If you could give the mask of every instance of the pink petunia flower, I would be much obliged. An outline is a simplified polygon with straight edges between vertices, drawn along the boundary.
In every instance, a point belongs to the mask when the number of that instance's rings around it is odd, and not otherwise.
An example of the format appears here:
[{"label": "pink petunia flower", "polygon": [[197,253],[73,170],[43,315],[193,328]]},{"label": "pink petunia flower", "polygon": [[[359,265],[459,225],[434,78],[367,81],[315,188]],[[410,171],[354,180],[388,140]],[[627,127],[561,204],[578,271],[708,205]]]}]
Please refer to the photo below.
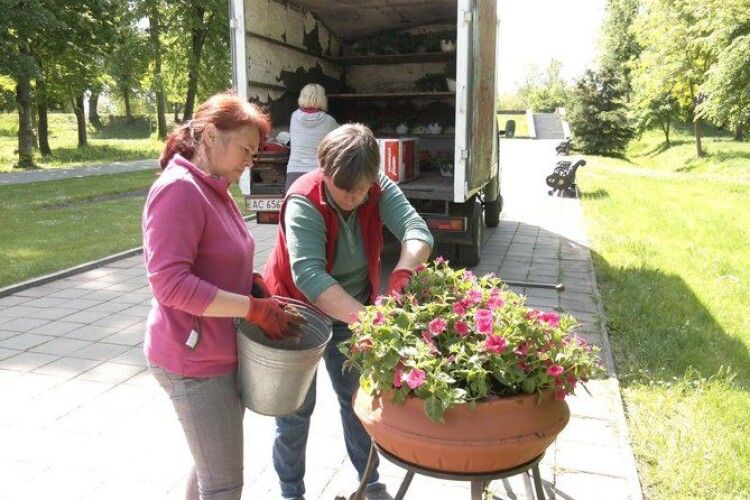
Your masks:
[{"label": "pink petunia flower", "polygon": [[557,388],[555,392],[555,399],[560,400],[564,400],[566,396],[566,392],[564,388]]},{"label": "pink petunia flower", "polygon": [[568,382],[571,386],[575,386],[577,382],[577,378],[574,375],[570,374],[566,376],[567,383]]},{"label": "pink petunia flower", "polygon": [[393,378],[393,384],[396,388],[400,388],[402,386],[403,378],[403,365],[399,362],[394,369]]},{"label": "pink petunia flower", "polygon": [[432,336],[432,334],[428,331],[426,330],[422,332],[422,338],[425,343],[429,346],[429,349],[432,354],[435,354],[439,352],[433,341]]},{"label": "pink petunia flower", "polygon": [[423,370],[415,369],[411,369],[406,377],[406,382],[410,389],[416,389],[424,383],[426,376],[425,372]]},{"label": "pink petunia flower", "polygon": [[541,314],[536,318],[540,321],[546,323],[553,327],[559,326],[560,318],[558,314],[553,312],[546,312]]},{"label": "pink petunia flower", "polygon": [[460,302],[455,302],[452,307],[452,311],[457,314],[462,316],[462,315],[466,314],[466,309],[462,303]]},{"label": "pink petunia flower", "polygon": [[467,270],[464,270],[463,277],[464,280],[471,281],[474,279],[474,275],[471,271]]},{"label": "pink petunia flower", "polygon": [[526,314],[525,317],[526,320],[534,319],[538,317],[540,313],[540,311],[533,309],[529,309]]},{"label": "pink petunia flower", "polygon": [[418,264],[415,269],[415,273],[418,273],[423,271],[426,269],[426,265],[424,264]]},{"label": "pink petunia flower", "polygon": [[456,357],[455,355],[451,355],[447,358],[447,362],[450,364],[454,363],[456,359]]},{"label": "pink petunia flower", "polygon": [[377,311],[374,319],[373,322],[374,325],[381,325],[385,323],[385,316],[381,311]]},{"label": "pink petunia flower", "polygon": [[488,308],[491,310],[495,310],[503,307],[505,303],[505,302],[501,297],[497,296],[491,296],[487,304]]},{"label": "pink petunia flower", "polygon": [[521,342],[513,352],[519,356],[526,356],[528,353],[529,348],[528,343],[524,341],[525,342]]},{"label": "pink petunia flower", "polygon": [[385,297],[381,295],[378,295],[375,300],[374,304],[377,306],[382,306],[385,301]]},{"label": "pink petunia flower", "polygon": [[474,304],[479,304],[482,300],[482,293],[480,290],[474,289],[470,289],[467,293],[467,297],[470,302]]},{"label": "pink petunia flower", "polygon": [[466,336],[470,333],[470,329],[469,325],[465,322],[461,320],[457,320],[454,324],[454,327],[457,333],[461,336]]},{"label": "pink petunia flower", "polygon": [[495,335],[490,335],[485,342],[485,350],[496,353],[501,353],[505,351],[508,345],[507,341],[504,337]]},{"label": "pink petunia flower", "polygon": [[436,318],[429,322],[429,330],[431,334],[436,335],[441,333],[446,330],[447,322],[441,318]]},{"label": "pink petunia flower", "polygon": [[492,333],[494,320],[492,311],[485,309],[479,309],[475,312],[474,319],[475,323],[478,331],[486,335]]},{"label": "pink petunia flower", "polygon": [[436,265],[444,264],[446,262],[444,258],[442,256],[438,256],[434,261]]},{"label": "pink petunia flower", "polygon": [[547,374],[554,377],[558,377],[564,372],[564,368],[560,365],[556,364],[552,364],[554,365],[549,366],[547,370]]},{"label": "pink petunia flower", "polygon": [[523,372],[527,373],[531,371],[531,367],[530,366],[527,362],[523,361],[521,361],[517,363],[518,368],[522,370]]}]

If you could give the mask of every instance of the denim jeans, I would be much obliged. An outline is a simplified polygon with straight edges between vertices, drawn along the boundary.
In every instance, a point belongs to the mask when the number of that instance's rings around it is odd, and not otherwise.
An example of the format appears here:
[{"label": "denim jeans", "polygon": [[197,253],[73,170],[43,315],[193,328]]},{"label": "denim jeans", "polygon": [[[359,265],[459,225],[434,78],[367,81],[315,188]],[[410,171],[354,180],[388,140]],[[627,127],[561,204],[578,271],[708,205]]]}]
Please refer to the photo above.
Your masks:
[{"label": "denim jeans", "polygon": [[206,500],[240,500],[243,485],[243,434],[242,423],[244,408],[240,400],[236,371],[226,375],[206,378],[184,377],[151,364],[151,372],[170,398],[182,427],[195,464],[188,479],[186,498]]},{"label": "denim jeans", "polygon": [[[359,386],[359,370],[342,370],[345,357],[338,349],[338,344],[352,334],[344,323],[334,322],[332,339],[326,348],[323,358],[339,403],[345,443],[348,454],[361,480],[366,468],[370,448],[371,440],[353,411],[352,398]],[[305,454],[311,416],[314,409],[316,397],[316,380],[314,380],[301,408],[295,414],[276,418],[276,431],[273,449],[273,462],[280,481],[281,491],[283,498],[294,498],[304,495]],[[377,489],[378,472],[376,468],[369,479],[370,489]]]}]

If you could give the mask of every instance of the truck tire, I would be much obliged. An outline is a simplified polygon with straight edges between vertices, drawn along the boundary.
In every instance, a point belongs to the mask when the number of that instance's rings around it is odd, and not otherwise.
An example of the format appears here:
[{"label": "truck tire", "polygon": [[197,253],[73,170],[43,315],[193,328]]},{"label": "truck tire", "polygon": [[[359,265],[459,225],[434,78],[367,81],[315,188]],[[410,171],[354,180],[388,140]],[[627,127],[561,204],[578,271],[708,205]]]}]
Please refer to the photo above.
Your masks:
[{"label": "truck tire", "polygon": [[500,218],[500,214],[502,210],[502,205],[503,203],[502,196],[498,195],[497,199],[494,201],[487,202],[484,208],[485,216],[485,223],[488,227],[493,228],[499,225]]},{"label": "truck tire", "polygon": [[460,266],[471,267],[478,265],[481,258],[481,252],[483,240],[483,230],[484,224],[482,218],[482,206],[479,202],[475,202],[473,206],[472,213],[469,221],[472,240],[472,244],[457,245],[457,261]]},{"label": "truck tire", "polygon": [[484,209],[484,218],[486,226],[493,228],[498,226],[503,203],[502,197],[500,193],[499,180],[499,174],[493,178],[485,189],[484,196],[485,200]]}]

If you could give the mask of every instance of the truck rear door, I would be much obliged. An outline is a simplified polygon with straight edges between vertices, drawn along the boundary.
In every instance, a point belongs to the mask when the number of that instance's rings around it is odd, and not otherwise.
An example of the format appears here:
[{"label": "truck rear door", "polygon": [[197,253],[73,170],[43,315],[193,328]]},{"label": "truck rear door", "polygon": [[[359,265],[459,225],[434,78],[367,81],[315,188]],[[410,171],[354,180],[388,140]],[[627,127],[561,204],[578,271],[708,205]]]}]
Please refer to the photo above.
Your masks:
[{"label": "truck rear door", "polygon": [[457,37],[457,52],[456,69],[457,73],[454,175],[454,201],[463,202],[484,186],[494,174],[492,157],[495,129],[495,63],[497,20],[497,9],[496,0],[458,0]]}]

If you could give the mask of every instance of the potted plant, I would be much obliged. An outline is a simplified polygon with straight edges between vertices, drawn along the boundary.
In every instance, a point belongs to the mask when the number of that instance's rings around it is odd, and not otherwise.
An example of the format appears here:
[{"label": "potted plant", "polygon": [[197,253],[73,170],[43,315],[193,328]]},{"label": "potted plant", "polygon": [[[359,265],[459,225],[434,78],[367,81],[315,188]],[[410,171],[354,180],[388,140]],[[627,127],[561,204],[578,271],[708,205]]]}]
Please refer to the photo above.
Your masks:
[{"label": "potted plant", "polygon": [[446,64],[445,71],[446,84],[449,91],[454,92],[456,91],[456,65],[455,58]]},{"label": "potted plant", "polygon": [[540,455],[567,423],[570,414],[564,399],[577,385],[600,373],[602,366],[594,348],[572,332],[578,324],[571,316],[537,310],[526,306],[524,298],[507,289],[499,278],[491,274],[479,278],[464,269],[452,269],[444,259],[439,258],[426,266],[420,266],[404,293],[380,297],[374,305],[367,306],[352,326],[353,336],[339,346],[350,364],[361,371],[360,388],[355,399],[355,411],[370,435],[382,448],[408,462],[435,470],[464,473],[500,471],[523,464]]}]

